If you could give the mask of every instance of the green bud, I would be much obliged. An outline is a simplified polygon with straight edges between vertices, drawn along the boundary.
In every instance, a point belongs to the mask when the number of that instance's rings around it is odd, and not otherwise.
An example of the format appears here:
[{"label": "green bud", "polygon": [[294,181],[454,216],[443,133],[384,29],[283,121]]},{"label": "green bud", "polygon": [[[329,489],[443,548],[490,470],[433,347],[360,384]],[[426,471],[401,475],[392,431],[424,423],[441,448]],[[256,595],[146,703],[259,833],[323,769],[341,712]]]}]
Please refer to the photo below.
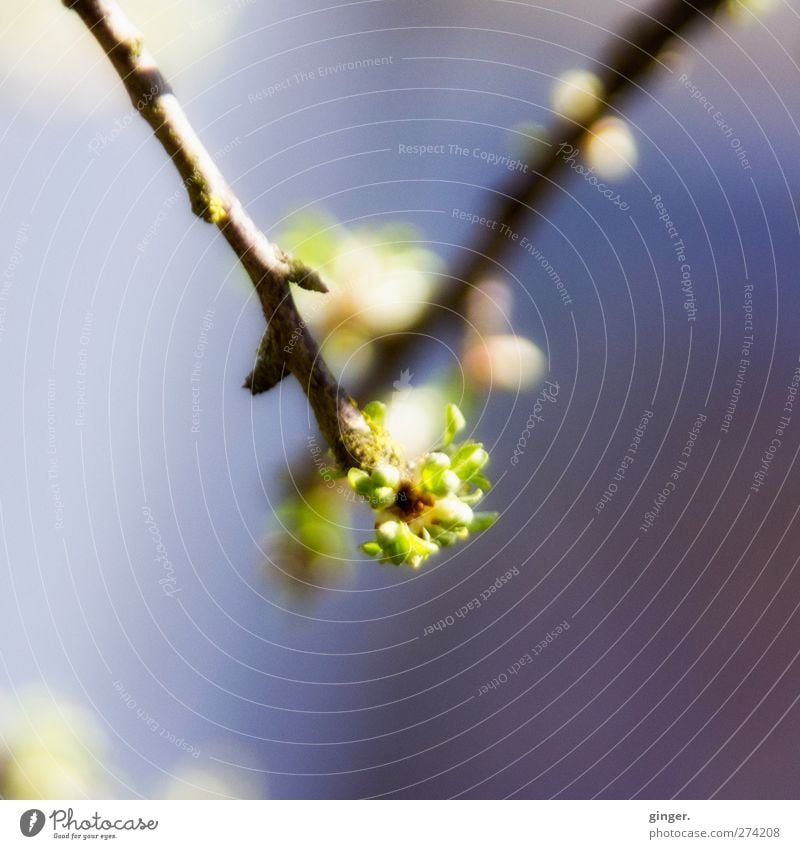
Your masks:
[{"label": "green bud", "polygon": [[458,446],[454,446],[454,450],[451,459],[452,466],[462,462],[472,454],[477,449],[483,447],[481,443],[469,440],[459,444]]},{"label": "green bud", "polygon": [[458,475],[453,470],[447,469],[442,476],[442,481],[447,492],[456,492],[461,487],[462,482]]},{"label": "green bud", "polygon": [[403,534],[398,536],[389,546],[384,549],[386,558],[396,565],[400,565],[410,559],[413,553],[412,550],[410,535]]},{"label": "green bud", "polygon": [[[417,477],[410,486],[418,488],[412,495],[415,504],[402,505],[397,502],[402,476],[401,468],[389,462],[378,463],[369,473],[360,468],[351,468],[347,474],[352,489],[366,497],[376,512],[376,538],[361,544],[361,550],[366,554],[378,557],[381,563],[408,564],[415,568],[440,550],[491,526],[498,517],[496,513],[473,513],[472,506],[480,501],[489,483],[480,471],[488,461],[488,454],[480,443],[468,440],[459,445],[449,447],[456,433],[465,427],[465,420],[459,409],[451,403],[446,410],[445,450],[430,452],[417,462]],[[384,421],[385,406],[376,401],[363,409],[371,427]],[[417,510],[421,505],[424,509],[420,515]]]},{"label": "green bud", "polygon": [[401,523],[393,520],[389,520],[382,523],[377,527],[376,532],[377,541],[380,545],[382,549],[386,549],[394,543],[397,538],[401,528]]},{"label": "green bud", "polygon": [[362,412],[369,418],[379,425],[383,425],[385,420],[386,405],[378,401],[374,401],[365,405]]},{"label": "green bud", "polygon": [[396,491],[400,481],[400,471],[395,466],[388,464],[379,464],[372,472],[371,478],[375,485],[379,487],[389,487]]},{"label": "green bud", "polygon": [[368,473],[357,467],[353,467],[348,472],[347,477],[352,488],[358,493],[362,495],[368,495],[372,488],[372,482]]},{"label": "green bud", "polygon": [[448,496],[438,499],[426,516],[427,524],[438,524],[448,529],[454,529],[460,526],[467,526],[473,521],[473,512],[471,507],[452,494]]},{"label": "green bud", "polygon": [[375,508],[381,508],[386,507],[394,503],[396,498],[396,492],[393,488],[386,486],[374,488],[369,498],[371,504]]},{"label": "green bud", "polygon": [[433,468],[442,469],[449,468],[451,461],[449,455],[443,452],[431,452],[425,457],[424,466]]}]

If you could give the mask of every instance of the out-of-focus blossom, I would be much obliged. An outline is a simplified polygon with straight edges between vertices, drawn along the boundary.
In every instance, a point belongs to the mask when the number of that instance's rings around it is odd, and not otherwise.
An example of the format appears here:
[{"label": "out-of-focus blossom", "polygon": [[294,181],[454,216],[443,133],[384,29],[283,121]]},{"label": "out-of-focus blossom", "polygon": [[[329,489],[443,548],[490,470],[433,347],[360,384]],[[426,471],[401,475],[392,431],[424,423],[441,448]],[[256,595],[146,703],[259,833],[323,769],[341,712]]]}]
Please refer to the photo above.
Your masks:
[{"label": "out-of-focus blossom", "polygon": [[474,339],[466,349],[463,359],[463,367],[467,380],[477,382],[482,388],[509,391],[518,391],[529,388],[541,381],[547,370],[547,359],[543,351],[528,339],[512,334],[482,336]]},{"label": "out-of-focus blossom", "polygon": [[302,491],[289,494],[278,509],[277,516],[282,527],[273,536],[269,548],[270,556],[275,565],[266,567],[271,571],[278,569],[282,586],[292,594],[306,594],[318,586],[327,586],[346,575],[352,551],[352,542],[348,528],[352,495],[346,482],[328,468]]},{"label": "out-of-focus blossom", "polygon": [[415,456],[431,450],[441,434],[439,419],[441,411],[442,398],[441,389],[433,385],[413,386],[408,392],[403,393],[395,392],[387,405],[385,420],[386,428],[399,447],[408,455]]},{"label": "out-of-focus blossom", "polygon": [[294,296],[303,320],[309,325],[321,347],[323,356],[338,376],[346,374],[348,382],[359,378],[370,365],[372,356],[370,343],[381,335],[401,331],[414,322],[428,306],[440,262],[435,254],[420,244],[420,235],[410,225],[393,223],[358,227],[350,230],[321,215],[303,216],[280,236],[279,244],[320,272],[330,287],[330,293],[323,295],[295,289]]},{"label": "out-of-focus blossom", "polygon": [[779,6],[778,0],[728,0],[727,7],[728,13],[737,23],[744,24],[751,24],[758,16],[763,16],[776,10]]},{"label": "out-of-focus blossom", "polygon": [[[217,767],[205,766],[182,767],[172,771],[172,776],[158,795],[162,798],[173,800],[191,800],[260,799],[267,798],[263,790],[259,788],[256,782],[249,778],[247,770],[237,770],[221,765]],[[248,760],[243,753],[238,752],[234,755],[239,761]],[[253,763],[247,765],[251,770],[257,765]]]},{"label": "out-of-focus blossom", "polygon": [[7,698],[3,711],[3,720],[0,726],[0,796],[11,799],[53,799],[102,798],[107,795],[104,785],[105,738],[96,720],[85,710],[65,700],[54,701],[51,695],[38,689],[22,693],[14,706]]},{"label": "out-of-focus blossom", "polygon": [[566,118],[583,123],[591,119],[597,112],[602,104],[603,93],[603,86],[598,76],[592,72],[581,69],[574,69],[564,73],[555,81],[551,95],[551,105],[554,111]]},{"label": "out-of-focus blossom", "polygon": [[[25,99],[37,86],[38,90],[28,101],[26,107],[51,112],[55,98],[59,100],[77,85],[81,95],[71,101],[85,111],[87,101],[98,102],[110,92],[120,88],[119,80],[100,54],[94,40],[76,14],[68,10],[59,2],[11,2],[4,0],[5,14],[0,42],[0,76],[14,82],[3,86],[1,94]],[[159,0],[124,0],[124,11],[142,32],[148,49],[158,57],[160,64],[173,74],[195,61],[203,59],[203,69],[208,70],[207,57],[213,53],[212,48],[221,46],[247,4],[236,0],[174,0],[166,3]],[[122,102],[130,107],[129,100],[118,92],[111,101],[117,109]]]},{"label": "out-of-focus blossom", "polygon": [[637,159],[637,146],[627,122],[615,117],[608,117],[600,120],[591,127],[587,149],[587,158],[590,165],[600,177],[609,180],[616,180],[627,176],[635,167]]},{"label": "out-of-focus blossom", "polygon": [[471,290],[466,302],[467,334],[487,334],[508,332],[511,328],[511,318],[513,307],[513,293],[507,282],[499,279],[487,279]]},{"label": "out-of-focus blossom", "polygon": [[489,278],[470,292],[467,304],[467,316],[468,322],[461,359],[465,384],[474,391],[497,390],[514,392],[524,390],[540,382],[547,370],[547,359],[543,351],[530,340],[514,333],[510,319],[513,309],[513,294],[509,285],[503,280]]}]

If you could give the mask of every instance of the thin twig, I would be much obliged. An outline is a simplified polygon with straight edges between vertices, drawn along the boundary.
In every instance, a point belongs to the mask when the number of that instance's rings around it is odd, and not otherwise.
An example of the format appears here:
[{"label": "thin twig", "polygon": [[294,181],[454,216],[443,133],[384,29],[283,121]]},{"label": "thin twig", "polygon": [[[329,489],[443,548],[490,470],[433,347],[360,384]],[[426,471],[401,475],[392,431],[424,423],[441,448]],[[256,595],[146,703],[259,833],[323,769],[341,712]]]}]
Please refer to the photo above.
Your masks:
[{"label": "thin twig", "polygon": [[181,176],[195,214],[218,227],[247,272],[257,292],[268,326],[260,347],[257,366],[245,385],[255,393],[267,390],[289,373],[296,377],[307,396],[321,430],[338,464],[344,468],[355,465],[370,468],[385,452],[383,441],[373,432],[353,400],[341,389],[319,354],[319,348],[298,314],[290,288],[290,282],[322,293],[327,290],[318,275],[271,243],[253,222],[198,137],[151,55],[144,49],[142,37],[114,0],[61,0],[66,7],[76,11],[115,67],[137,111],[147,120]]}]

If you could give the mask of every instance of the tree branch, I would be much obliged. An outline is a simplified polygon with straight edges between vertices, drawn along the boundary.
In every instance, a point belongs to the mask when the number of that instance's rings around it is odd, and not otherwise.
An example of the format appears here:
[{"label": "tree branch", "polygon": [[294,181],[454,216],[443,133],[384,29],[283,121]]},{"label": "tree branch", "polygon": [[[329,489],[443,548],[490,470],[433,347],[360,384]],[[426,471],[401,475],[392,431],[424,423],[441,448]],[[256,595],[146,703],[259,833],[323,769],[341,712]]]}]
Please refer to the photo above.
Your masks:
[{"label": "tree branch", "polygon": [[[623,96],[634,90],[638,79],[660,66],[658,56],[669,42],[693,24],[711,18],[723,4],[723,0],[696,0],[692,3],[681,0],[667,0],[650,12],[634,12],[624,31],[614,34],[605,53],[590,70],[598,76],[603,87],[604,100],[593,121],[610,111]],[[387,336],[375,343],[375,367],[358,388],[364,397],[373,397],[396,371],[400,362],[406,368],[421,334],[430,334],[433,327],[446,323],[455,315],[462,313],[472,285],[496,266],[496,261],[512,244],[504,233],[483,228],[467,257],[449,276],[457,283],[451,284],[436,308],[426,310],[403,335]],[[561,144],[580,148],[589,132],[586,126],[568,118],[559,118],[548,134],[551,144],[546,159],[521,180],[515,175],[497,189],[494,203],[481,213],[488,219],[499,221],[516,231],[522,218],[533,210],[540,211],[551,197],[567,167],[565,159],[559,152]]]},{"label": "tree branch", "polygon": [[65,6],[78,14],[115,67],[136,109],[149,124],[181,176],[195,214],[218,227],[247,272],[257,292],[268,325],[259,349],[257,366],[244,384],[254,393],[265,391],[290,373],[301,383],[321,430],[338,464],[345,469],[355,465],[371,469],[390,449],[337,382],[320,356],[319,348],[300,317],[289,287],[290,282],[318,292],[328,291],[318,275],[271,243],[249,216],[198,137],[151,55],[145,50],[141,35],[114,0],[61,0]]}]

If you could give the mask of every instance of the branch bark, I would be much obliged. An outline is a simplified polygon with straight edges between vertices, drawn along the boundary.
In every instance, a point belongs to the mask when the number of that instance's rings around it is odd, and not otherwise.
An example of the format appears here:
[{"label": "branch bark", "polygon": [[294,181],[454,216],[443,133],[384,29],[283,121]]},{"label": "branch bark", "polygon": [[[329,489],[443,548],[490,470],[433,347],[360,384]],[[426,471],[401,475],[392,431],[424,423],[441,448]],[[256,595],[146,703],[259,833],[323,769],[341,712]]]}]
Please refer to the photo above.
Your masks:
[{"label": "branch bark", "polygon": [[318,275],[270,242],[249,216],[195,132],[187,116],[155,62],[145,48],[141,35],[114,0],[61,0],[65,6],[78,14],[116,69],[136,109],[148,123],[181,176],[195,215],[217,226],[250,277],[260,300],[268,326],[259,348],[256,366],[244,385],[255,394],[269,389],[289,373],[295,376],[307,396],[322,433],[338,464],[345,469],[351,466],[370,468],[389,450],[333,376],[320,356],[319,348],[297,312],[290,288],[290,282],[318,292],[328,291]]}]

